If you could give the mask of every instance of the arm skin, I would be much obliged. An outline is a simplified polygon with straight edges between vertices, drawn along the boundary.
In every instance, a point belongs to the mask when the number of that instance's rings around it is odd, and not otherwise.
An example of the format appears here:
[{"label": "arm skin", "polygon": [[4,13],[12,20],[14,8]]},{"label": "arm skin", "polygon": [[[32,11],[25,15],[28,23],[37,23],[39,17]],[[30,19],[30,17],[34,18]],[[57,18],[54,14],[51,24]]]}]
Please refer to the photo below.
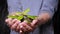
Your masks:
[{"label": "arm skin", "polygon": [[41,25],[45,23],[47,22],[45,21],[49,21],[47,20],[52,19],[53,16],[56,10],[57,10],[58,0],[44,0],[42,6],[42,7],[39,14],[38,19],[39,20],[41,20],[39,21],[43,23],[40,23]]}]

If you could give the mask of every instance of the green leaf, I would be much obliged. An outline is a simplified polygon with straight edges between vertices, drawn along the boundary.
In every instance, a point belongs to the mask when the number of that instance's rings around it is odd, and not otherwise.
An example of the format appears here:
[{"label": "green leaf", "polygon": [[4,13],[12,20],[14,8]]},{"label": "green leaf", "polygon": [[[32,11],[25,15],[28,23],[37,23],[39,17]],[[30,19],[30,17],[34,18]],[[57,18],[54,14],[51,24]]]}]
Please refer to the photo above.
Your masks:
[{"label": "green leaf", "polygon": [[29,8],[25,10],[21,13],[24,15],[25,15],[31,10]]},{"label": "green leaf", "polygon": [[9,15],[8,18],[17,18],[17,16]]},{"label": "green leaf", "polygon": [[22,15],[21,15],[16,19],[21,20],[25,17]]},{"label": "green leaf", "polygon": [[22,12],[16,12],[15,14],[19,16],[20,14],[21,16]]},{"label": "green leaf", "polygon": [[28,18],[34,19],[38,16],[35,16],[27,15]]}]

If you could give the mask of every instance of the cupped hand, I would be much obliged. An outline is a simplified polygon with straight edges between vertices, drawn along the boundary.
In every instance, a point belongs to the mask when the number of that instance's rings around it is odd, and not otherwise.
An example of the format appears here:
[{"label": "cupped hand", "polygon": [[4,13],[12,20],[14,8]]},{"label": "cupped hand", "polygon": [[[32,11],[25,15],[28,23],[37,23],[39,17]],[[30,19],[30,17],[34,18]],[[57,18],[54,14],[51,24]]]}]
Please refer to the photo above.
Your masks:
[{"label": "cupped hand", "polygon": [[29,33],[33,31],[34,31],[37,26],[38,22],[38,20],[34,20],[29,24],[28,25],[27,21],[22,21],[24,22],[20,23],[20,33],[24,33],[25,32]]},{"label": "cupped hand", "polygon": [[13,19],[9,18],[5,20],[6,24],[10,27],[10,29],[18,31],[18,27],[19,29],[18,25],[19,25],[21,21],[20,21],[16,19]]}]

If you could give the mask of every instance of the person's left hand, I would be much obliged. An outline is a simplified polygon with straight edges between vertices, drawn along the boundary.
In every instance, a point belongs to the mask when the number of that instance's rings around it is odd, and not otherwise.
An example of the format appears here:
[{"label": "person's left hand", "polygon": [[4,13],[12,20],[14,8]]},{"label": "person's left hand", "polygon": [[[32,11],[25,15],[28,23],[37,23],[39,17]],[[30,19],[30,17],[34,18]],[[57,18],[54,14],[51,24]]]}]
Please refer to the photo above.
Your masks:
[{"label": "person's left hand", "polygon": [[20,33],[28,32],[27,33],[34,31],[34,30],[37,26],[38,22],[38,20],[34,20],[29,24],[28,25],[27,21],[25,21],[21,23],[20,23],[19,27],[20,25]]}]

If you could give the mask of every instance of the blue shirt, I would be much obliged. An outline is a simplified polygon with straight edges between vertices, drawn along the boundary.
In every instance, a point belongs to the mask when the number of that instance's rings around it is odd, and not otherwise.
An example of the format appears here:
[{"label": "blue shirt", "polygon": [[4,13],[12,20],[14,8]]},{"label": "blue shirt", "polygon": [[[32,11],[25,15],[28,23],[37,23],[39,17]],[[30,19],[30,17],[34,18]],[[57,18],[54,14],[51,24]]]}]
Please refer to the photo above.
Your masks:
[{"label": "blue shirt", "polygon": [[[45,12],[49,13],[51,17],[53,17],[53,15],[56,9],[57,9],[57,3],[58,3],[58,0],[7,0],[8,3],[8,10],[10,14],[12,12],[14,11],[15,12],[15,11],[22,11],[28,8],[30,8],[30,12],[28,13],[29,15],[35,15],[38,16],[38,14],[40,14]],[[53,31],[52,31],[52,26],[47,27],[47,29],[45,29],[46,32],[43,33],[44,34],[46,33],[47,34],[47,33],[50,34],[51,33],[51,34],[54,34],[52,33]],[[34,34],[38,34],[39,31],[39,28],[36,29],[34,32]],[[49,29],[51,29],[49,30]],[[46,27],[45,28],[46,28]],[[44,30],[44,29],[43,30]],[[13,32],[12,33],[13,33]]]}]

